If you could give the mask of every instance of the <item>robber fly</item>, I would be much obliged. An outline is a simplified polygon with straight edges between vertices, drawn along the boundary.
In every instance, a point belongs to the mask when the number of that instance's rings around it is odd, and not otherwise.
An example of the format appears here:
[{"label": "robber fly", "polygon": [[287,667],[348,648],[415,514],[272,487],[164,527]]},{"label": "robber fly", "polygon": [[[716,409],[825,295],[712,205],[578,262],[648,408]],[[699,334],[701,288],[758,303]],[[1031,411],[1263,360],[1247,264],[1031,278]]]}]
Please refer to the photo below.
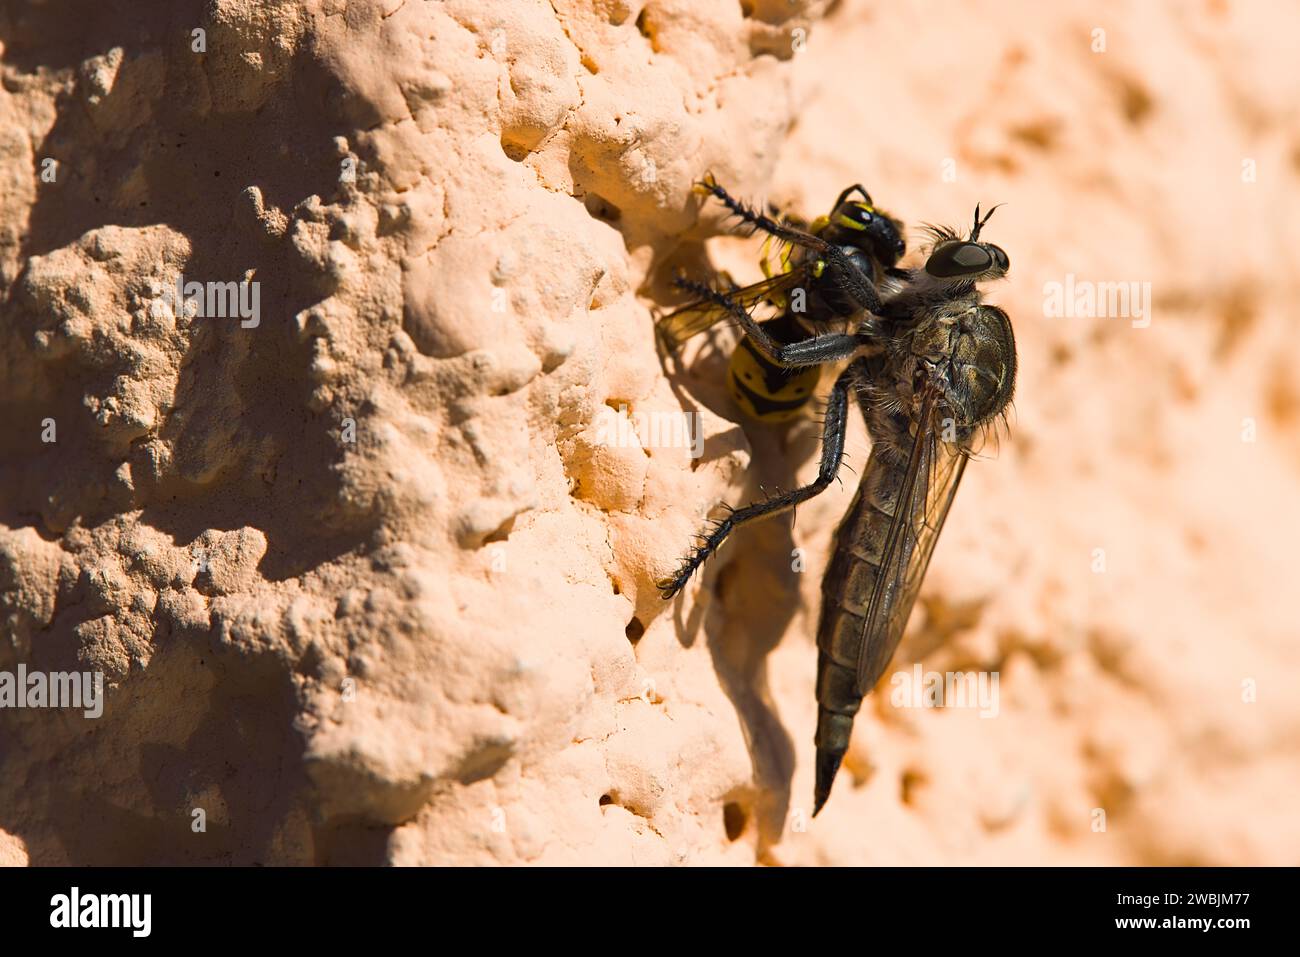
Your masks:
[{"label": "robber fly", "polygon": [[[778,271],[772,268],[770,250],[774,235],[770,231],[761,258],[765,279],[746,287],[726,290],[727,305],[720,305],[712,288],[681,278],[676,283],[700,298],[663,318],[657,327],[662,341],[671,350],[722,321],[731,321],[734,303],[748,311],[766,301],[778,310],[777,316],[758,323],[768,337],[784,346],[813,338],[838,322],[855,317],[863,307],[817,251],[781,240]],[[905,251],[901,222],[876,207],[862,184],[852,185],[839,195],[829,215],[820,216],[810,224],[788,219],[784,223],[832,246],[840,253],[839,270],[851,268],[865,281],[878,289]],[[774,363],[746,334],[731,353],[727,377],[730,395],[749,418],[768,423],[787,422],[799,415],[811,399],[821,376],[817,365],[783,366]],[[696,190],[716,197],[744,221],[764,231],[776,221],[755,214],[732,198],[711,176],[696,186]]]},{"label": "robber fly", "polygon": [[1000,247],[979,240],[992,211],[981,219],[978,206],[970,234],[964,239],[951,229],[932,227],[927,261],[921,269],[893,271],[880,295],[851,261],[839,261],[836,248],[813,233],[762,217],[733,200],[728,204],[739,216],[775,238],[819,256],[837,289],[861,307],[855,331],[787,344],[773,340],[751,316],[745,302],[716,291],[711,298],[738,322],[760,353],[779,368],[797,368],[848,359],[827,400],[819,474],[812,484],[729,513],[712,527],[672,577],[659,583],[666,599],[677,594],[697,567],[740,525],[791,509],[823,491],[834,479],[842,462],[850,397],[856,398],[872,440],[872,451],[853,502],[835,534],[833,554],[823,580],[818,636],[816,761],[814,815],[824,806],[849,742],[854,717],[895,653],[968,459],[1011,401],[1017,363],[1013,331],[1006,312],[984,302],[976,284],[1006,276],[1010,260]]}]

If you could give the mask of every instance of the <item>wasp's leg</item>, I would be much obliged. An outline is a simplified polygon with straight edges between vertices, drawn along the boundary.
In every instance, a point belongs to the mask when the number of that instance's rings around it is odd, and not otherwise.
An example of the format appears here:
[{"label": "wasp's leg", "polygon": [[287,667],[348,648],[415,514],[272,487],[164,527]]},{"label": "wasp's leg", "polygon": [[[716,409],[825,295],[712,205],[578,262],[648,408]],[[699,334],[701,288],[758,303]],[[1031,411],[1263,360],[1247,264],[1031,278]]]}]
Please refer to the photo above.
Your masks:
[{"label": "wasp's leg", "polygon": [[789,344],[779,343],[757,323],[745,308],[727,294],[691,280],[678,278],[677,284],[725,310],[734,318],[761,353],[774,364],[783,367],[798,367],[830,363],[851,357],[861,349],[878,345],[878,336],[858,334],[824,334]]},{"label": "wasp's leg", "polygon": [[717,550],[730,533],[741,525],[789,510],[823,492],[836,477],[842,461],[845,442],[850,390],[865,368],[865,360],[857,360],[838,377],[828,399],[824,423],[821,458],[818,476],[812,483],[765,501],[732,511],[715,525],[672,577],[658,583],[665,600],[673,598],[684,586],[696,569]]},{"label": "wasp's leg", "polygon": [[841,193],[832,209],[837,209],[846,201],[850,194],[856,191],[862,196],[865,202],[870,206],[873,202],[869,194],[861,184],[857,183],[847,188]]}]

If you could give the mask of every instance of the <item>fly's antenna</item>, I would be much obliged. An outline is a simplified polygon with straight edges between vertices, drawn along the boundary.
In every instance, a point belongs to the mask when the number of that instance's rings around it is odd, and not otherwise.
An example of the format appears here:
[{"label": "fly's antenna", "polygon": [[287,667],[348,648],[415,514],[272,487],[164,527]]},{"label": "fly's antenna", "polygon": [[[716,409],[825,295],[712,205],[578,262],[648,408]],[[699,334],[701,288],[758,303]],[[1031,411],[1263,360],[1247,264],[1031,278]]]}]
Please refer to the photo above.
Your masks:
[{"label": "fly's antenna", "polygon": [[980,215],[980,208],[978,204],[975,209],[973,228],[969,238],[970,243],[978,240],[979,235],[983,227],[989,220],[995,211],[1004,203],[994,206],[981,220]]}]

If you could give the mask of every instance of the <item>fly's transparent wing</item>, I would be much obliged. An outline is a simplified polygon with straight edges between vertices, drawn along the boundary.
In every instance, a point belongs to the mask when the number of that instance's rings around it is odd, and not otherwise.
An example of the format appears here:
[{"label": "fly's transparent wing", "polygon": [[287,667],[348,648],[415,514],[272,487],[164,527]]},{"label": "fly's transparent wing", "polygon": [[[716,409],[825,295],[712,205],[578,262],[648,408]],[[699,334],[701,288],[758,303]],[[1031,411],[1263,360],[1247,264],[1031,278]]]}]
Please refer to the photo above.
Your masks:
[{"label": "fly's transparent wing", "polygon": [[869,692],[891,660],[902,637],[934,549],[966,465],[967,452],[959,446],[941,441],[941,425],[935,412],[934,395],[931,391],[923,397],[922,410],[892,522],[886,536],[879,570],[867,608],[857,667],[857,691],[864,695]]},{"label": "fly's transparent wing", "polygon": [[[657,327],[662,340],[669,349],[675,350],[688,339],[709,329],[719,322],[734,321],[734,313],[721,303],[705,299],[684,306],[660,319]],[[784,297],[792,290],[802,285],[806,288],[812,277],[810,269],[805,266],[798,266],[787,272],[781,273],[748,286],[723,292],[726,298],[747,312],[765,300],[772,301],[779,305],[784,304]]]},{"label": "fly's transparent wing", "polygon": [[923,523],[917,534],[915,547],[907,566],[903,588],[893,608],[889,631],[894,636],[891,651],[897,647],[917,598],[937,541],[950,508],[969,457],[965,452],[940,441],[927,492]]}]

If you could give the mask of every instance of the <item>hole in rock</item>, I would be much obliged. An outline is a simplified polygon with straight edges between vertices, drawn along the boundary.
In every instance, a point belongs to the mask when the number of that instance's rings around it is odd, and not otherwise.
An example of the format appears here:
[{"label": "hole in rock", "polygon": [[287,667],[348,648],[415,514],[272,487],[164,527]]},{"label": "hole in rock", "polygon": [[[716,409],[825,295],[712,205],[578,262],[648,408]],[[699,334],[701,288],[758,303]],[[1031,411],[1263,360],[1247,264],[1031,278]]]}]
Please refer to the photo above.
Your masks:
[{"label": "hole in rock", "polygon": [[506,156],[513,161],[517,162],[521,162],[529,155],[529,151],[528,147],[520,143],[509,140],[503,135],[501,142],[502,149]]},{"label": "hole in rock", "polygon": [[649,26],[647,17],[648,9],[643,8],[636,19],[635,24],[639,32],[648,39],[651,40],[653,47],[654,38],[652,30]]},{"label": "hole in rock", "polygon": [[910,769],[904,772],[900,780],[900,790],[902,802],[907,805],[913,805],[917,798],[919,791],[927,782],[926,776],[918,771]]},{"label": "hole in rock", "polygon": [[744,833],[748,817],[746,810],[738,802],[727,802],[723,808],[724,826],[726,834],[729,840],[734,842]]},{"label": "hole in rock", "polygon": [[484,537],[483,543],[488,544],[507,541],[509,536],[512,531],[516,516],[513,515],[508,518],[495,530]]},{"label": "hole in rock", "polygon": [[643,637],[645,629],[644,625],[638,617],[633,617],[625,628],[625,634],[629,641],[635,644]]},{"label": "hole in rock", "polygon": [[594,193],[588,193],[583,203],[591,215],[608,222],[618,222],[621,218],[621,210],[615,205]]}]

